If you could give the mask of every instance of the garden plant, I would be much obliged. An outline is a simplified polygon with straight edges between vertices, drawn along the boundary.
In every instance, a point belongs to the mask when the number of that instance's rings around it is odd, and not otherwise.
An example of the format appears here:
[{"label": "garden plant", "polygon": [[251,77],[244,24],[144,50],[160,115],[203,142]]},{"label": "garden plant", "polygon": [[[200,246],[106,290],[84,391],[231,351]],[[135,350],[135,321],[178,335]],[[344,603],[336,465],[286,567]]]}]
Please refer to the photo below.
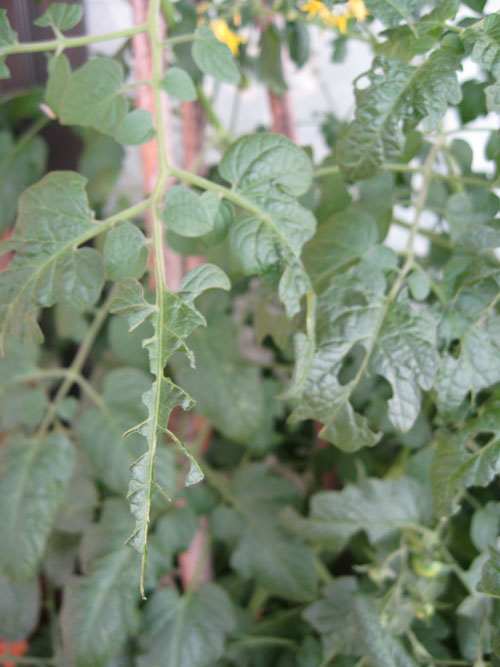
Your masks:
[{"label": "garden plant", "polygon": [[[499,208],[500,16],[482,0],[351,0],[343,3],[291,0],[245,0],[195,3],[188,0],[133,0],[135,24],[116,33],[67,35],[83,18],[82,6],[52,2],[36,22],[48,34],[46,40],[21,43],[5,9],[0,11],[0,76],[6,79],[16,54],[40,52],[47,60],[47,86],[5,96],[0,105],[0,262],[0,663],[70,667],[416,667],[420,665],[500,666],[500,311]],[[320,127],[327,156],[318,161],[312,148],[298,145],[287,72],[309,66],[317,34],[328,35],[328,58],[339,63],[357,47],[372,50],[371,68],[353,80],[355,104],[350,117],[321,113],[309,119]],[[264,86],[272,122],[241,137],[219,117],[213,102],[221,86],[237,103],[248,85]],[[69,126],[82,147],[75,171],[48,171],[47,124]],[[145,196],[138,202],[117,186],[127,145],[141,155]],[[123,39],[114,56],[93,55],[80,67],[70,65],[71,48]],[[336,80],[323,82],[335,98]],[[181,126],[179,148],[172,128]]]}]

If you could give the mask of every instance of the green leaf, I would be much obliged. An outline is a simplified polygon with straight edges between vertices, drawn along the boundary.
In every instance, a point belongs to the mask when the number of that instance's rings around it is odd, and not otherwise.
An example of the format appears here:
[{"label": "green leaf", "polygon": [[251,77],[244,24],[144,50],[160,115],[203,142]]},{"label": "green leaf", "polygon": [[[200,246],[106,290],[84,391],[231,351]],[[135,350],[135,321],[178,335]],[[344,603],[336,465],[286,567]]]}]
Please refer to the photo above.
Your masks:
[{"label": "green leaf", "polygon": [[0,573],[0,636],[6,641],[18,641],[27,638],[37,626],[39,618],[40,594],[40,588],[38,580],[34,578],[27,584],[20,585],[12,582]]},{"label": "green leaf", "polygon": [[411,272],[407,279],[408,286],[414,299],[420,301],[424,301],[427,297],[431,288],[430,279],[427,273],[419,268]]},{"label": "green leaf", "polygon": [[85,179],[77,174],[69,172],[53,172],[24,192],[19,201],[19,213],[11,244],[16,253],[6,270],[0,275],[0,347],[6,332],[39,343],[43,337],[36,321],[39,307],[61,303],[82,309],[93,305],[99,296],[104,280],[104,270],[100,254],[96,250],[87,247],[79,249],[78,245],[84,243],[98,234],[100,230],[89,207],[85,191]]},{"label": "green leaf", "polygon": [[291,22],[287,22],[286,31],[288,46],[291,58],[296,65],[300,68],[308,61],[310,54],[310,40],[308,28],[303,23],[296,21]]},{"label": "green leaf", "polygon": [[140,278],[143,274],[147,267],[148,255],[148,250],[146,246],[146,239],[137,226],[129,222],[125,222],[110,231],[106,236],[103,252],[106,272],[110,279],[117,281],[127,278]]},{"label": "green leaf", "polygon": [[497,82],[492,85],[485,88],[486,102],[487,112],[500,112],[500,82]]},{"label": "green leaf", "polygon": [[493,305],[497,302],[498,287],[496,281],[489,284],[482,284],[481,291],[476,286],[464,287],[447,309],[440,325],[440,332],[447,345],[447,349],[443,352],[441,365],[436,380],[437,401],[440,412],[446,415],[452,414],[461,404],[469,393],[473,401],[481,390],[500,381],[500,361],[498,353],[497,320],[488,317]]},{"label": "green leaf", "polygon": [[12,30],[7,14],[7,9],[0,9],[0,79],[8,79],[10,76],[10,72],[5,63],[5,57],[2,53],[2,48],[16,43],[18,40],[18,36],[16,31]]},{"label": "green leaf", "polygon": [[64,651],[76,667],[104,666],[123,645],[127,637],[137,629],[139,618],[137,608],[137,581],[140,569],[140,557],[123,544],[133,522],[125,502],[117,498],[108,498],[103,504],[99,522],[89,526],[83,536],[80,548],[80,559],[85,575],[72,578],[66,587],[60,616]]},{"label": "green leaf", "polygon": [[162,87],[168,95],[182,101],[194,101],[197,97],[197,93],[193,82],[190,76],[185,70],[175,67],[169,67],[166,72],[162,80]]},{"label": "green leaf", "polygon": [[60,55],[51,62],[46,97],[47,103],[58,116],[61,123],[67,125],[79,125],[93,128],[103,133],[113,136],[128,113],[128,104],[122,93],[124,81],[122,67],[114,60],[102,57],[91,60],[72,73],[66,56]]},{"label": "green leaf", "polygon": [[140,644],[143,650],[138,659],[138,667],[154,667],[160,664],[164,667],[208,667],[215,664],[218,659],[224,656],[226,636],[235,627],[235,615],[230,600],[224,590],[214,583],[207,582],[181,596],[173,589],[158,590],[146,606]]},{"label": "green leaf", "polygon": [[281,52],[282,48],[281,37],[277,27],[270,23],[266,29],[261,31],[261,35],[259,44],[260,52],[255,64],[258,77],[262,83],[268,87],[274,94],[280,96],[287,90],[287,85],[283,75],[283,71],[281,59]]},{"label": "green leaf", "polygon": [[209,247],[222,242],[226,237],[233,221],[234,215],[233,209],[231,205],[214,192],[205,191],[200,198],[211,222],[212,230],[202,235],[199,239],[203,246]]},{"label": "green leaf", "polygon": [[0,133],[0,196],[2,203],[0,211],[0,234],[13,224],[17,210],[18,200],[23,191],[39,179],[45,170],[47,155],[47,147],[43,139],[39,137],[34,137],[28,141],[15,143],[10,132],[5,130]]},{"label": "green leaf", "polygon": [[132,328],[147,319],[152,322],[154,332],[152,337],[143,343],[149,354],[151,370],[156,379],[151,389],[142,396],[148,411],[148,418],[128,432],[138,432],[147,439],[147,451],[132,464],[128,498],[137,523],[128,543],[142,554],[141,587],[143,591],[147,560],[147,538],[153,494],[157,491],[165,492],[155,479],[155,466],[158,438],[164,431],[189,459],[190,468],[185,480],[185,485],[194,484],[202,479],[203,475],[195,459],[182,443],[167,427],[170,414],[174,407],[179,406],[188,411],[193,405],[191,397],[164,375],[164,369],[169,357],[177,350],[183,350],[194,365],[193,355],[184,341],[197,327],[205,324],[205,319],[194,305],[194,299],[207,289],[216,288],[229,289],[230,283],[224,272],[214,265],[205,264],[195,268],[185,276],[177,293],[161,285],[157,294],[157,304],[153,306],[145,301],[142,288],[135,280],[127,279],[110,310],[124,316]]},{"label": "green leaf", "polygon": [[500,503],[495,501],[489,501],[482,507],[474,512],[471,522],[471,540],[476,548],[481,552],[486,552],[490,546],[495,546],[499,531],[500,515]]},{"label": "green leaf", "polygon": [[385,24],[390,26],[398,24],[403,20],[408,21],[412,12],[417,2],[416,0],[365,0],[366,7],[375,18],[380,20]]},{"label": "green leaf", "polygon": [[149,111],[142,109],[135,109],[127,114],[120,123],[114,135],[116,140],[120,143],[126,145],[140,145],[149,142],[155,137],[156,133],[153,116]]},{"label": "green leaf", "polygon": [[162,218],[166,225],[172,230],[178,234],[189,237],[200,236],[211,231],[213,227],[213,220],[209,216],[200,198],[185,186],[173,186],[168,189],[165,197]]},{"label": "green leaf", "polygon": [[137,598],[137,580],[140,568],[140,560],[135,552],[122,546],[121,548],[96,559],[86,575],[77,577],[65,589],[63,604],[60,615],[64,649],[77,667],[104,667],[124,643],[128,636],[134,632],[138,625]]},{"label": "green leaf", "polygon": [[230,239],[232,249],[245,274],[262,274],[279,271],[280,265],[284,267],[279,287],[280,296],[290,317],[299,311],[301,298],[313,289],[300,258],[301,249],[305,242],[311,238],[315,229],[315,220],[311,213],[297,203],[296,197],[309,189],[312,178],[311,163],[306,153],[282,136],[262,133],[241,138],[226,151],[219,165],[220,175],[232,184],[233,189],[252,212],[241,214],[231,226]]},{"label": "green leaf", "polygon": [[[131,510],[136,522],[134,531],[128,540],[128,544],[141,553],[146,554],[147,533],[149,524],[151,500],[154,492],[162,489],[157,486],[154,474],[154,468],[156,451],[149,447],[147,451],[134,462],[131,467],[131,477],[127,497],[131,506]],[[170,414],[174,407],[179,406],[188,411],[193,405],[192,399],[181,389],[166,378],[162,378],[159,385],[156,381],[150,390],[143,395],[143,401],[148,410],[148,418],[143,424],[137,427],[140,433],[146,438],[148,443],[154,442],[158,435],[158,430],[165,431],[172,437],[171,433],[166,430]],[[183,449],[190,459],[191,468],[186,483],[190,481],[190,474],[193,479],[192,484],[204,478],[194,459]]]},{"label": "green leaf", "polygon": [[29,441],[20,435],[12,436],[2,447],[3,473],[0,483],[0,531],[2,538],[0,545],[0,564],[4,573],[16,582],[24,583],[30,580],[35,574],[45,548],[47,540],[66,497],[68,483],[73,471],[75,456],[72,443],[65,435],[54,433],[42,439]]},{"label": "green leaf", "polygon": [[[234,549],[231,558],[231,565],[243,578],[253,578],[271,594],[297,601],[309,601],[316,596],[317,582],[313,554],[311,549],[283,528],[276,516],[283,502],[293,502],[296,494],[287,481],[269,473],[265,465],[258,464],[236,472],[227,487],[233,499],[234,512],[220,505],[215,511],[212,519],[219,527],[213,529],[221,534],[222,539],[230,541]],[[233,535],[224,534],[228,525],[233,525],[234,531]]]},{"label": "green leaf", "polygon": [[[429,390],[433,385],[439,360],[435,346],[435,323],[428,312],[415,310],[407,301],[389,302],[384,295],[385,280],[373,265],[367,263],[333,279],[319,298],[317,312],[318,348],[308,377],[301,390],[300,401],[290,418],[295,421],[312,417],[325,423],[320,435],[345,451],[355,451],[361,447],[375,445],[381,436],[371,430],[365,417],[354,412],[349,399],[362,378],[364,370],[383,376],[391,385],[393,394],[388,403],[388,414],[391,424],[399,431],[406,432],[412,427],[420,411],[420,389]],[[339,376],[345,359],[355,345],[361,345],[363,349],[361,365],[354,377],[341,381]]]},{"label": "green leaf", "polygon": [[28,432],[32,432],[42,419],[45,414],[48,402],[45,391],[40,387],[14,386],[10,386],[4,390],[0,389],[0,422],[3,429],[8,430],[12,430],[20,424],[26,426]]},{"label": "green leaf", "polygon": [[124,318],[132,331],[150,317],[156,310],[155,305],[148,302],[144,296],[144,290],[141,284],[135,279],[124,279],[119,283],[117,295],[110,308],[110,313],[115,313]]},{"label": "green leaf", "polygon": [[351,262],[361,256],[378,241],[377,227],[372,217],[365,213],[346,211],[333,216],[320,225],[314,237],[309,241],[304,250],[304,262],[318,292],[336,272],[348,267]]},{"label": "green leaf", "polygon": [[483,569],[481,578],[477,587],[477,591],[496,598],[500,598],[500,552],[491,547],[489,549],[490,557]]},{"label": "green leaf", "polygon": [[83,132],[84,146],[79,159],[78,168],[79,172],[88,179],[87,190],[92,207],[103,206],[107,201],[112,189],[115,184],[121,169],[124,156],[124,149],[112,138],[89,128]]},{"label": "green leaf", "polygon": [[416,663],[397,638],[393,637],[382,622],[372,600],[368,596],[358,594],[356,578],[352,577],[340,577],[334,582],[327,585],[323,592],[325,597],[309,606],[304,613],[304,617],[321,636],[325,658],[329,661],[339,655],[351,655],[369,659],[372,667],[416,667]]},{"label": "green leaf", "polygon": [[281,514],[281,519],[290,531],[317,545],[326,546],[340,552],[352,537],[361,531],[365,531],[371,543],[376,544],[407,527],[428,522],[432,516],[432,508],[426,487],[419,482],[408,477],[402,477],[396,480],[365,479],[356,484],[350,484],[340,491],[325,491],[314,494],[311,499],[308,518],[303,519],[289,507]]},{"label": "green leaf", "polygon": [[124,438],[123,434],[135,424],[144,420],[147,414],[140,397],[152,386],[149,376],[138,369],[123,367],[110,372],[105,376],[102,398],[102,407],[98,408],[91,407],[83,412],[76,425],[76,430],[81,444],[99,478],[112,490],[122,494],[126,492],[130,476],[130,467],[141,454],[144,444],[143,438],[135,432]]},{"label": "green leaf", "polygon": [[196,370],[190,368],[187,359],[174,356],[171,361],[176,380],[195,400],[197,413],[204,417],[228,439],[243,443],[251,441],[262,427],[264,415],[264,398],[258,370],[255,366],[243,361],[239,352],[236,339],[236,328],[229,317],[217,316],[204,331],[198,330],[189,338],[189,343],[196,359]]},{"label": "green leaf", "polygon": [[83,7],[77,4],[71,4],[55,2],[50,5],[46,10],[43,15],[34,21],[34,25],[41,27],[52,27],[63,31],[67,31],[74,27],[82,20],[83,14]]},{"label": "green leaf", "polygon": [[444,50],[436,50],[417,67],[379,57],[375,59],[372,69],[363,76],[368,78],[369,84],[366,88],[356,87],[356,115],[347,132],[339,144],[337,153],[340,166],[347,177],[352,180],[367,178],[377,173],[382,163],[398,157],[402,150],[404,142],[403,122],[407,119],[425,120],[427,129],[433,129],[443,117],[450,103],[457,104],[462,97],[456,74],[459,62],[454,55]]},{"label": "green leaf", "polygon": [[[469,486],[487,486],[500,472],[500,406],[496,403],[492,403],[486,407],[480,416],[470,421],[460,434],[442,436],[437,439],[434,460],[431,472],[431,482],[436,514],[440,517],[449,515],[457,509],[455,502]],[[475,438],[478,434],[491,434],[489,438],[484,445],[478,448]]]},{"label": "green leaf", "polygon": [[201,25],[196,32],[197,37],[194,41],[191,50],[192,56],[196,64],[203,73],[213,77],[219,81],[232,84],[238,84],[240,80],[240,75],[229,47],[224,43],[220,42],[207,25]]},{"label": "green leaf", "polygon": [[471,56],[473,60],[492,74],[497,80],[500,79],[500,17],[496,12],[487,16],[465,32],[465,40],[473,46]]}]

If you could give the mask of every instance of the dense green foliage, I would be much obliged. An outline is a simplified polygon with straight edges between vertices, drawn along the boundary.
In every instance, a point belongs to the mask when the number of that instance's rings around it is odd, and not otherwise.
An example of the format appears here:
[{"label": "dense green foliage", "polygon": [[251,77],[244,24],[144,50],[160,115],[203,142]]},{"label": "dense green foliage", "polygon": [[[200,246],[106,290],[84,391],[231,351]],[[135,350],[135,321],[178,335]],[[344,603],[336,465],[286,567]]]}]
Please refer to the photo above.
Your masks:
[{"label": "dense green foliage", "polygon": [[[0,106],[0,232],[13,229],[0,251],[13,254],[0,276],[0,639],[30,641],[25,663],[83,667],[414,667],[418,665],[500,665],[500,313],[499,206],[500,131],[482,125],[488,174],[473,167],[479,157],[462,137],[468,123],[500,109],[500,14],[483,15],[484,0],[353,0],[347,3],[223,2],[195,7],[191,2],[150,0],[147,23],[118,33],[122,38],[146,32],[152,53],[151,87],[155,114],[133,107],[134,83],[122,48],[115,58],[95,57],[73,72],[65,50],[114,36],[65,37],[82,18],[80,7],[53,2],[36,24],[54,36],[43,43],[20,44],[5,11],[0,9],[0,77],[9,77],[9,56],[24,51],[47,51],[48,86],[5,99]],[[309,60],[311,25],[331,32],[333,61],[342,60],[347,40],[366,42],[373,50],[372,68],[354,82],[356,105],[352,119],[320,118],[329,156],[313,165],[312,152],[262,128],[235,140],[217,117],[201,84],[207,78],[242,89],[252,77],[278,95],[287,89],[281,59],[285,48],[299,68]],[[199,98],[212,125],[209,146],[221,152],[203,177],[168,163],[162,98],[166,93],[176,105]],[[159,168],[152,194],[137,204],[115,194],[126,145],[138,145],[157,141]],[[48,149],[42,131],[41,101],[82,143],[78,172],[46,172]],[[203,254],[207,262],[188,272],[177,290],[165,283],[165,243],[184,255]],[[200,536],[203,543],[189,581],[183,575],[185,552]],[[388,238],[396,228],[407,237],[406,248],[398,252]],[[476,77],[462,82],[458,75],[473,60]]]}]

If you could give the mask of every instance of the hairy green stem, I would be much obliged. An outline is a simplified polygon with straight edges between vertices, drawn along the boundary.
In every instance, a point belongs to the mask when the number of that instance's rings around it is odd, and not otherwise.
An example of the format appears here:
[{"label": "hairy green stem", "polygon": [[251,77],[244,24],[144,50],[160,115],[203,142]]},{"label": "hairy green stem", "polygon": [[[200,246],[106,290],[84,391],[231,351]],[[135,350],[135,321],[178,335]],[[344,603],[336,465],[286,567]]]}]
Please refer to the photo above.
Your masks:
[{"label": "hairy green stem", "polygon": [[[496,188],[500,187],[500,182],[498,179],[492,180],[461,176],[454,174],[445,174],[437,172],[430,172],[430,179],[442,180],[447,182],[480,187],[485,187]],[[391,163],[385,163],[380,166],[382,170],[399,173],[426,174],[425,164],[421,167],[413,167],[407,164]],[[322,177],[327,175],[340,173],[340,169],[338,165],[330,165],[332,166],[320,167],[314,171],[314,177]]]},{"label": "hairy green stem", "polygon": [[18,53],[30,53],[48,51],[64,50],[68,48],[74,48],[111,40],[130,37],[146,31],[146,24],[142,24],[122,30],[113,32],[94,35],[86,35],[74,37],[67,37],[61,36],[56,39],[43,41],[10,44],[0,48],[0,57],[6,56]]}]

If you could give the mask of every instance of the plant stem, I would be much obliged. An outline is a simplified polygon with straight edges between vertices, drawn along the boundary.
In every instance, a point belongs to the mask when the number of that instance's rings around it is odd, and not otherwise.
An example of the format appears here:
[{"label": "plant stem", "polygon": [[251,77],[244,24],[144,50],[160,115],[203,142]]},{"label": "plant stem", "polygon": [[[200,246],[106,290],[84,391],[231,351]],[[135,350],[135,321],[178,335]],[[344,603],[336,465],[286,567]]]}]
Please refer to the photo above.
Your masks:
[{"label": "plant stem", "polygon": [[244,638],[230,643],[230,648],[243,648],[248,647],[250,648],[262,646],[278,646],[287,647],[296,650],[298,649],[298,645],[294,640],[282,637],[248,635]]},{"label": "plant stem", "polygon": [[410,229],[410,234],[406,248],[407,252],[407,258],[401,269],[398,277],[392,287],[388,295],[388,301],[392,301],[396,296],[412,266],[414,255],[414,243],[416,238],[421,217],[425,209],[425,205],[429,189],[433,175],[431,170],[436,158],[438,152],[441,148],[441,143],[435,143],[431,148],[423,166],[422,171],[424,179],[416,204],[415,217]]},{"label": "plant stem", "polygon": [[[481,187],[491,187],[495,188],[500,187],[498,180],[483,179],[471,177],[467,177],[449,174],[444,174],[437,172],[430,172],[431,179],[443,180],[448,182]],[[426,173],[425,164],[421,167],[413,167],[407,164],[391,163],[385,163],[381,165],[381,169],[398,173],[409,173],[413,174],[422,173]],[[314,171],[314,177],[322,177],[331,174],[340,173],[340,169],[337,164],[325,167],[320,167]]]},{"label": "plant stem", "polygon": [[146,31],[146,24],[141,24],[123,30],[95,35],[86,35],[68,38],[63,36],[57,39],[51,40],[33,42],[17,43],[0,48],[0,57],[18,53],[29,53],[47,51],[63,50],[69,48],[74,48],[92,44],[122,38],[126,38]]},{"label": "plant stem", "polygon": [[[431,231],[426,229],[419,229],[418,234],[426,237],[430,239],[433,243],[442,247],[449,250],[453,249],[452,243],[447,239],[442,236]],[[411,230],[412,224],[408,222],[401,219],[393,218],[392,223],[409,230]]]},{"label": "plant stem", "polygon": [[161,44],[162,47],[172,46],[192,41],[199,39],[199,36],[195,33],[186,33],[188,34],[181,35],[174,37],[169,38],[163,41]]}]

